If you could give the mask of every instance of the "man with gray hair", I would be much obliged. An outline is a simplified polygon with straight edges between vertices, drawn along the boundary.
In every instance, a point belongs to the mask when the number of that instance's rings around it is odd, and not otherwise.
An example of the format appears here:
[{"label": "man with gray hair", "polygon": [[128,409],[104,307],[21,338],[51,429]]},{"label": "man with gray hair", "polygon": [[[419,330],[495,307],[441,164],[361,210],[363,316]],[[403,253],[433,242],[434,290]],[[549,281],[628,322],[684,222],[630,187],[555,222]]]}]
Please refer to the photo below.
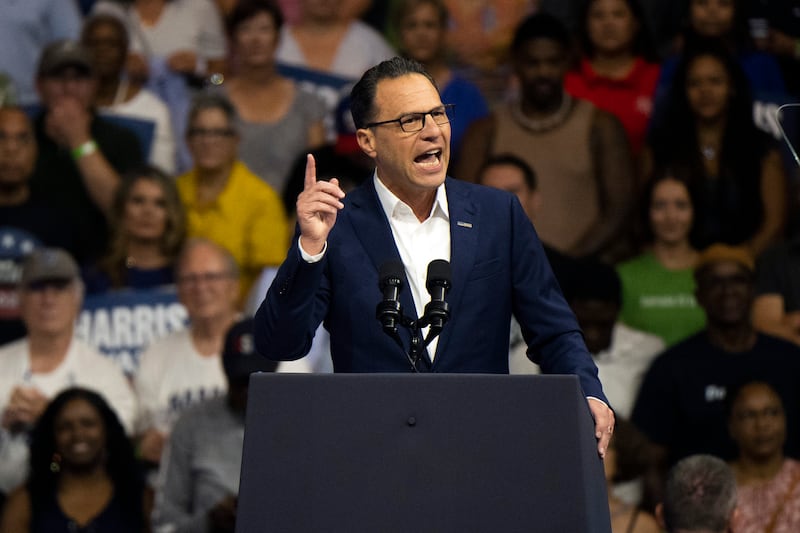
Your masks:
[{"label": "man with gray hair", "polygon": [[709,455],[698,454],[690,456],[680,461],[670,470],[666,483],[664,501],[656,507],[656,515],[661,525],[670,533],[724,533],[728,531],[735,514],[737,501],[735,476],[729,466],[719,458]]},{"label": "man with gray hair", "polygon": [[68,387],[81,386],[98,392],[107,400],[128,432],[132,431],[136,408],[134,394],[120,367],[74,336],[74,325],[82,304],[83,288],[77,264],[67,252],[58,248],[44,248],[33,252],[23,261],[19,295],[21,316],[28,332],[27,336],[0,348],[0,411],[2,418],[0,425],[0,492],[9,492],[25,479],[28,456],[27,434],[44,410],[51,398]]}]

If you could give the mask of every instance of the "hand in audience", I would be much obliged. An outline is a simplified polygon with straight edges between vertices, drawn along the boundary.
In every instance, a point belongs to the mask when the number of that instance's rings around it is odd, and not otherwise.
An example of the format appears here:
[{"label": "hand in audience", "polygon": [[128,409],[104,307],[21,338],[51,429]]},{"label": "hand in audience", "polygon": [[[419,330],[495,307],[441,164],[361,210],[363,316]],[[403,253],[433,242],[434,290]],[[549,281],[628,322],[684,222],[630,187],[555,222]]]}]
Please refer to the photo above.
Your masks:
[{"label": "hand in audience", "polygon": [[139,456],[142,460],[153,463],[159,464],[166,440],[166,435],[154,428],[149,428],[141,437],[139,443]]},{"label": "hand in audience", "polygon": [[37,389],[33,387],[18,386],[13,389],[7,405],[2,417],[2,426],[12,431],[19,431],[33,425],[47,406],[49,399]]},{"label": "hand in audience", "polygon": [[229,495],[217,503],[208,513],[208,517],[212,531],[216,533],[233,532],[235,528],[237,498],[233,495]]},{"label": "hand in audience", "polygon": [[197,56],[195,52],[190,50],[184,50],[173,53],[167,60],[167,63],[170,69],[177,72],[187,73],[191,73],[195,72],[197,65]]},{"label": "hand in audience", "polygon": [[91,121],[90,112],[76,99],[66,96],[50,108],[45,120],[45,128],[48,135],[58,143],[71,149],[77,148],[87,141],[91,139],[90,127]]}]

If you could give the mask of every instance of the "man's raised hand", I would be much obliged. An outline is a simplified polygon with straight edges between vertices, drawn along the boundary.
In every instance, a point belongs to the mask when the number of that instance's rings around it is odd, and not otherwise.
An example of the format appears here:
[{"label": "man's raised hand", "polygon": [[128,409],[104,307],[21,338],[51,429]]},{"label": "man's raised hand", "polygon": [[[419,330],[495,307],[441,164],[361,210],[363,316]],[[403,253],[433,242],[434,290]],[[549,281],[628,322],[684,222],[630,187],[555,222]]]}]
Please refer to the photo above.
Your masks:
[{"label": "man's raised hand", "polygon": [[329,233],[335,223],[338,211],[345,206],[341,201],[346,194],[340,189],[338,179],[333,178],[329,181],[317,181],[315,160],[312,155],[308,153],[303,190],[298,197],[296,205],[298,223],[300,227],[301,237],[300,241],[303,249],[307,254],[314,255],[320,253],[323,249]]}]

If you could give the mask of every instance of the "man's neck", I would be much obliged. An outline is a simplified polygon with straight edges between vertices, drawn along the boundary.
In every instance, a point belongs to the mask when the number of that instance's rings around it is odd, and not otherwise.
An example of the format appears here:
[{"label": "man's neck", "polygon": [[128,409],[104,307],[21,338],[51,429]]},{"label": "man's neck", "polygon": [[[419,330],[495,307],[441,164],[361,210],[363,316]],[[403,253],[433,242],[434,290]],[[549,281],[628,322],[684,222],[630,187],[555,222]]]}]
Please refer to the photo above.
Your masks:
[{"label": "man's neck", "polygon": [[717,326],[709,324],[707,328],[707,333],[709,341],[714,345],[726,352],[730,352],[734,353],[747,351],[755,345],[757,338],[757,333],[750,322],[746,321],[745,323],[733,325]]},{"label": "man's neck", "polygon": [[220,354],[222,347],[224,337],[226,333],[236,320],[238,315],[237,311],[232,311],[221,316],[205,319],[192,319],[190,333],[195,348],[201,355],[208,356]]},{"label": "man's neck", "polygon": [[22,205],[30,198],[30,190],[27,181],[21,183],[10,185],[0,185],[0,207],[6,207]]},{"label": "man's neck", "polygon": [[34,373],[44,373],[52,371],[60,365],[65,359],[72,341],[73,332],[70,331],[52,335],[33,335],[28,337],[29,350],[31,370]]}]

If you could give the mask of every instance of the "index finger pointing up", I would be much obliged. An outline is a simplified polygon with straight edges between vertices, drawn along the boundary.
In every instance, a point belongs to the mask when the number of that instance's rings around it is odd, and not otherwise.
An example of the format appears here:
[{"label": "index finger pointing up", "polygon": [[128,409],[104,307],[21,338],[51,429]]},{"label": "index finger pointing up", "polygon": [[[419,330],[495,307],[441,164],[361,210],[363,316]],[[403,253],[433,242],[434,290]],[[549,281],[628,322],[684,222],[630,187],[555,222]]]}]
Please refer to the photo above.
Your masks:
[{"label": "index finger pointing up", "polygon": [[304,186],[304,190],[308,190],[314,186],[317,180],[316,177],[316,171],[315,160],[312,154],[307,154],[307,159],[305,173]]}]

